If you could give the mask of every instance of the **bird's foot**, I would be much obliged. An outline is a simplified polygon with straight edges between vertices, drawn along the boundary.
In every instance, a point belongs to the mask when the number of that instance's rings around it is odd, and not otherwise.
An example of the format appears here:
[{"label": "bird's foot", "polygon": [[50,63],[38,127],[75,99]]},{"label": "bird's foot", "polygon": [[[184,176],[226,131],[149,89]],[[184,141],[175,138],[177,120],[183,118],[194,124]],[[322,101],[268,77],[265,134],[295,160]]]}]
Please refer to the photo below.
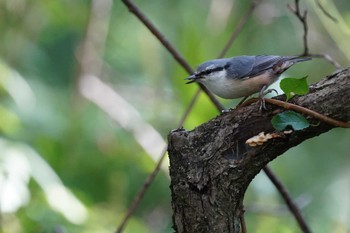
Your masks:
[{"label": "bird's foot", "polygon": [[275,92],[278,96],[278,94],[277,90],[273,89],[270,89],[266,90],[267,88],[267,86],[263,86],[259,93],[260,104],[259,111],[266,110],[266,106],[264,96],[272,92]]}]

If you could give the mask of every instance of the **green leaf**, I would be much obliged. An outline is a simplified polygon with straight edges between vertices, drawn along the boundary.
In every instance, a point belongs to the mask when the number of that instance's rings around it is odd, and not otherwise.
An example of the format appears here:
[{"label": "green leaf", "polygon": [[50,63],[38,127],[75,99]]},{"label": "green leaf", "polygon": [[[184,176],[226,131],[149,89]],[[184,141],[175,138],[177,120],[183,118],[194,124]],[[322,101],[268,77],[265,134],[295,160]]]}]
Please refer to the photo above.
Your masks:
[{"label": "green leaf", "polygon": [[308,127],[310,125],[308,121],[300,114],[296,112],[292,111],[286,111],[284,112],[274,116],[271,121],[272,124],[274,128],[280,131],[284,130],[287,126],[291,126],[294,130],[301,130]]},{"label": "green leaf", "polygon": [[299,79],[295,78],[286,78],[282,80],[281,79],[280,86],[281,88],[286,95],[287,97],[287,101],[292,98],[295,94],[302,95],[307,94],[309,91],[308,85],[306,80],[308,76],[306,76],[304,77]]}]

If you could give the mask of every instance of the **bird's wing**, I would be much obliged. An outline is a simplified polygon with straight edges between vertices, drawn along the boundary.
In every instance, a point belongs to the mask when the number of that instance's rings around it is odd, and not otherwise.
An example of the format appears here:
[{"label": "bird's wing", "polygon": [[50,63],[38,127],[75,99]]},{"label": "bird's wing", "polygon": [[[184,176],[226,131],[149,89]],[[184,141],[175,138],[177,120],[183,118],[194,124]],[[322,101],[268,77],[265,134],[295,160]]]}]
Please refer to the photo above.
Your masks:
[{"label": "bird's wing", "polygon": [[276,65],[295,58],[294,56],[281,56],[265,55],[255,56],[255,62],[251,70],[246,76],[253,77],[258,75],[267,70],[272,68]]},{"label": "bird's wing", "polygon": [[228,73],[230,78],[238,79],[242,79],[248,76],[250,76],[249,75],[254,67],[255,61],[255,57],[253,56],[240,56],[238,57],[234,57],[230,59],[228,67]]},{"label": "bird's wing", "polygon": [[257,56],[242,56],[231,58],[231,64],[229,67],[229,73],[231,78],[238,79],[242,79],[254,77],[269,69],[273,68],[274,66],[280,62],[282,62],[293,58],[291,57],[286,56],[284,57],[280,56],[266,55],[261,55]]}]

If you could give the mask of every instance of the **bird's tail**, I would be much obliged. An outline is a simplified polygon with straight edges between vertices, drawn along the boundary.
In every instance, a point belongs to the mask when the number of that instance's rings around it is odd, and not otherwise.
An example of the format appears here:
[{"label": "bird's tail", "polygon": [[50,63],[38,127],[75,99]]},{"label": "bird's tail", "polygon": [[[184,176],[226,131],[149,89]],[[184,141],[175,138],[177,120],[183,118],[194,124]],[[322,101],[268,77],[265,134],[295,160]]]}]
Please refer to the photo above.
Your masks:
[{"label": "bird's tail", "polygon": [[299,62],[307,61],[312,59],[311,57],[293,56],[286,56],[288,57],[284,57],[284,59],[281,59],[277,64],[273,66],[273,70],[277,76],[278,75],[279,75],[288,69],[295,64]]}]

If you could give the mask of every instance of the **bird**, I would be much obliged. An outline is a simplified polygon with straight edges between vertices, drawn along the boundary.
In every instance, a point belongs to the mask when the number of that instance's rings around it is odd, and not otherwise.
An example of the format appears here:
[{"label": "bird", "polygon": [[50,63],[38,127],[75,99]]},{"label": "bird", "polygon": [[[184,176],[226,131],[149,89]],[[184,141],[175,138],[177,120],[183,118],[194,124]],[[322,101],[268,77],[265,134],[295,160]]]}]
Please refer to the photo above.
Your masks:
[{"label": "bird", "polygon": [[[251,95],[259,92],[259,97],[262,101],[265,94],[272,91],[266,89],[277,80],[281,74],[296,63],[311,60],[311,57],[295,56],[260,55],[251,56],[243,55],[234,57],[217,59],[207,61],[199,65],[195,72],[190,76],[184,79],[189,81],[186,84],[197,82],[202,84],[213,93],[218,96],[225,99],[234,99],[244,97],[248,97]],[[263,101],[263,106],[265,109],[265,105]]]}]

